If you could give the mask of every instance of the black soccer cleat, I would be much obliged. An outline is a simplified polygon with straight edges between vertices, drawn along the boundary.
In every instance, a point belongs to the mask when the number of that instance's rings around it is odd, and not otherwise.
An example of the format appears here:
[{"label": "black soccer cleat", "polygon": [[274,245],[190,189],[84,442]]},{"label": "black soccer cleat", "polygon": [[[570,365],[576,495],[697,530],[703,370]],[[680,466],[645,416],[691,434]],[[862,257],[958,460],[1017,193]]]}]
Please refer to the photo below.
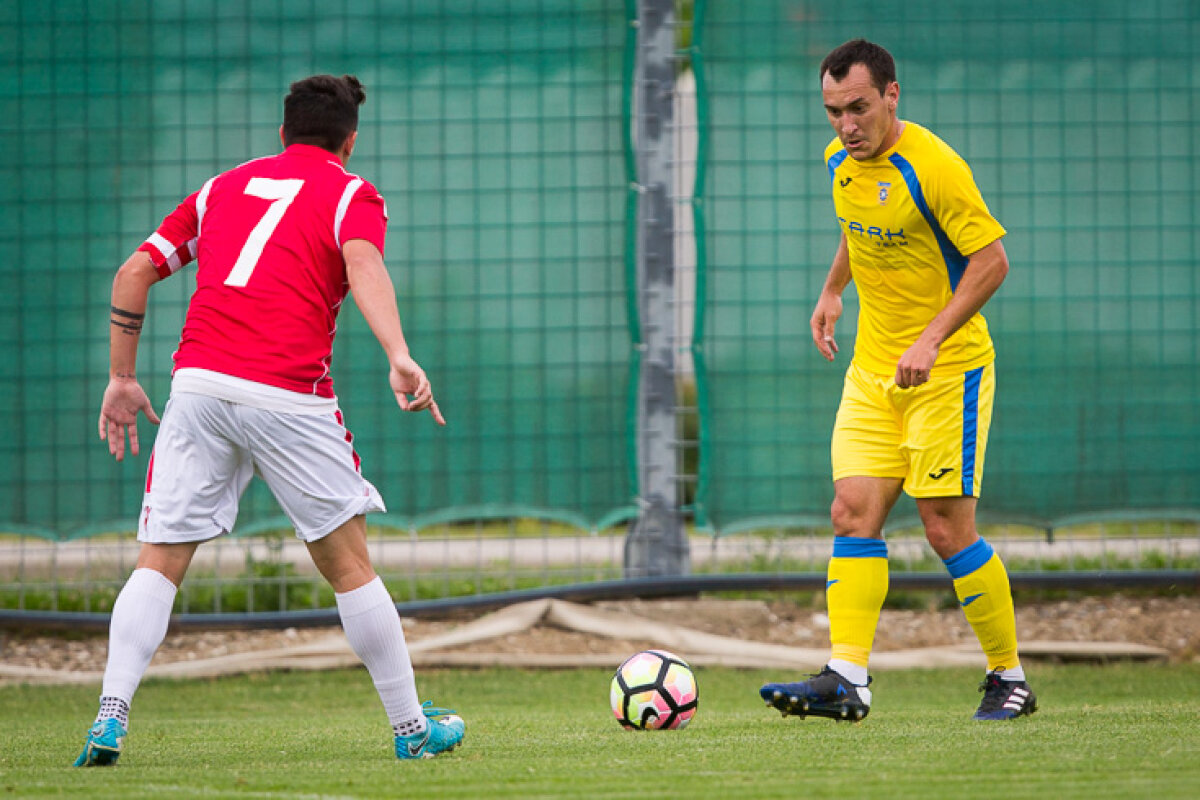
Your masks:
[{"label": "black soccer cleat", "polygon": [[785,716],[821,716],[837,720],[860,721],[869,713],[871,693],[866,685],[856,685],[826,665],[819,673],[810,676],[810,680],[792,683],[768,683],[761,687],[760,695],[767,705],[778,710]]},{"label": "black soccer cleat", "polygon": [[1036,697],[1028,683],[1024,681],[1007,681],[1002,679],[1000,671],[987,672],[984,680],[979,686],[979,690],[985,694],[978,709],[972,717],[976,720],[1011,720],[1023,715],[1030,715],[1038,710]]}]

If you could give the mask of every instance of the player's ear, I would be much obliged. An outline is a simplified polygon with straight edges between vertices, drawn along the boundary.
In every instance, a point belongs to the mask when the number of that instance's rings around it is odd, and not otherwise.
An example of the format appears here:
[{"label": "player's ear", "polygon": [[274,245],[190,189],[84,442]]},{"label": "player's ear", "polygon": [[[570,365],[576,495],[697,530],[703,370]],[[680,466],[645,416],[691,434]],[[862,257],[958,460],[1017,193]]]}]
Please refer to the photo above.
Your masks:
[{"label": "player's ear", "polygon": [[351,155],[356,144],[357,134],[357,130],[351,132],[343,144],[342,149],[342,155],[343,161],[348,160]]},{"label": "player's ear", "polygon": [[286,142],[283,124],[279,128],[279,134],[281,145],[286,148]]}]

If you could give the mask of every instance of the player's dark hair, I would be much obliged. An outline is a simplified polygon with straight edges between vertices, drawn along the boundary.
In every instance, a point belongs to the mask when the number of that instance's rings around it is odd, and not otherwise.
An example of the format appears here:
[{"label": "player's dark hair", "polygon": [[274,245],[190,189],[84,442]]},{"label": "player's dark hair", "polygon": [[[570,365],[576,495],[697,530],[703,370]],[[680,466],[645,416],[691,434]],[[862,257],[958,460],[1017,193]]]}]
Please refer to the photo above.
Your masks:
[{"label": "player's dark hair", "polygon": [[896,81],[895,63],[891,54],[881,46],[860,38],[846,42],[836,48],[827,55],[820,65],[819,77],[822,81],[826,73],[838,81],[844,80],[853,64],[862,64],[867,68],[871,76],[872,83],[881,93],[885,92],[889,84]]},{"label": "player's dark hair", "polygon": [[365,91],[356,76],[348,75],[337,77],[325,74],[312,76],[292,83],[284,102],[283,131],[284,145],[309,144],[334,152],[338,151],[358,125],[358,108],[365,100]]}]

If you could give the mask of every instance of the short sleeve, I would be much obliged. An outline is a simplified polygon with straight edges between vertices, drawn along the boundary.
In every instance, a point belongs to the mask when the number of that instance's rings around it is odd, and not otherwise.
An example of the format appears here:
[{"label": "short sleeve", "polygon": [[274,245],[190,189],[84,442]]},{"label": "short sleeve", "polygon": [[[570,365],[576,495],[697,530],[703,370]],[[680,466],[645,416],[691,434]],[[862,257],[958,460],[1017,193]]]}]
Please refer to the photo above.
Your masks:
[{"label": "short sleeve", "polygon": [[352,239],[363,239],[376,246],[382,254],[385,245],[387,221],[387,211],[385,202],[378,190],[371,184],[356,178],[357,186],[347,187],[351,194],[345,208],[344,213],[340,214],[336,233],[339,246]]},{"label": "short sleeve", "polygon": [[939,224],[959,252],[967,256],[975,253],[1003,236],[1007,232],[992,215],[981,195],[970,169],[964,160],[955,153],[939,164],[933,195],[930,199],[932,208]]},{"label": "short sleeve", "polygon": [[199,215],[197,208],[197,199],[200,193],[196,192],[181,202],[174,211],[167,215],[157,229],[138,249],[149,254],[160,277],[165,278],[177,271],[196,257]]}]

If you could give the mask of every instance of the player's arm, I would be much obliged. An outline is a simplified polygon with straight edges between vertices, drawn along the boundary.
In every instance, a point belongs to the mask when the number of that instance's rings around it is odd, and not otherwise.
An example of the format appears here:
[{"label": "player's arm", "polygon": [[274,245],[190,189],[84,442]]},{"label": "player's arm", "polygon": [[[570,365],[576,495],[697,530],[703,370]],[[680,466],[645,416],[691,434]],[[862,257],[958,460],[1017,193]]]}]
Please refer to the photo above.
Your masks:
[{"label": "player's arm", "polygon": [[851,279],[851,271],[846,238],[843,232],[823,288],[810,321],[810,325],[814,342],[817,348],[827,360],[833,361],[838,349],[834,336],[835,325],[843,310],[842,294]]},{"label": "player's arm", "polygon": [[132,254],[119,269],[113,281],[110,315],[110,378],[103,397],[98,425],[100,440],[107,440],[110,452],[118,462],[124,459],[126,433],[132,455],[139,455],[139,445],[136,422],[138,412],[143,412],[152,423],[159,424],[159,418],[136,377],[136,356],[150,287],[161,278],[148,252],[140,250]]},{"label": "player's arm", "polygon": [[434,398],[430,382],[420,365],[411,357],[403,332],[396,301],[394,287],[380,251],[374,244],[363,239],[350,239],[342,247],[347,270],[347,278],[356,303],[387,356],[390,364],[389,381],[400,409],[412,411],[430,410],[435,420],[441,425],[447,424]]},{"label": "player's arm", "polygon": [[1001,240],[997,239],[970,256],[967,265],[950,301],[929,324],[915,342],[903,355],[898,363],[895,379],[897,387],[906,388],[925,383],[936,360],[942,343],[983,308],[1006,278],[1009,268],[1008,260]]}]

